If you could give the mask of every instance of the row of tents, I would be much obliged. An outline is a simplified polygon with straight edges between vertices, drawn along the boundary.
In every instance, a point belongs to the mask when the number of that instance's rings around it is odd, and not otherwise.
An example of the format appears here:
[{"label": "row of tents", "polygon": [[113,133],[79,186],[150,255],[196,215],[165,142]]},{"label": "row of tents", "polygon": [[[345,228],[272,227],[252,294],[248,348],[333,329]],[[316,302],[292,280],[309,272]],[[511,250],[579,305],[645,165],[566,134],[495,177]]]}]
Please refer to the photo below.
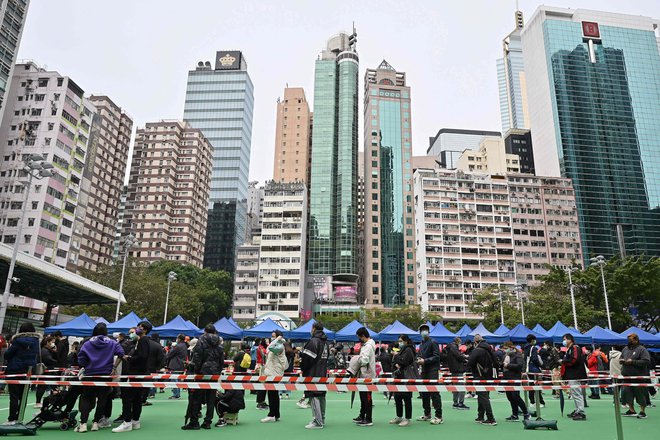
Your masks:
[{"label": "row of tents", "polygon": [[[660,346],[660,335],[655,335],[633,326],[620,334],[598,325],[583,334],[559,321],[548,330],[537,324],[532,330],[520,323],[511,329],[502,325],[492,333],[481,323],[473,329],[466,325],[454,334],[441,323],[434,325],[428,322],[431,338],[441,344],[451,343],[457,335],[465,342],[471,340],[478,333],[489,343],[498,344],[508,341],[516,343],[525,343],[528,335],[533,334],[539,343],[550,339],[556,344],[561,343],[564,335],[570,332],[578,344],[626,345],[629,333],[637,333],[642,344],[650,346]],[[269,338],[275,330],[282,331],[286,338],[296,341],[304,341],[310,339],[314,318],[294,330],[286,330],[276,322],[269,318],[249,329],[241,329],[232,318],[222,318],[214,324],[218,334],[226,340],[241,340],[247,338]],[[126,332],[145,319],[132,312],[114,323],[109,323],[102,318],[94,320],[84,313],[71,321],[45,329],[47,334],[59,330],[63,335],[81,337],[90,336],[95,325],[99,322],[105,322],[110,333]],[[173,338],[180,334],[192,337],[198,336],[204,331],[178,315],[173,319],[162,326],[154,327],[152,331],[164,339]],[[373,339],[384,342],[394,342],[403,334],[407,335],[416,343],[422,339],[417,331],[409,328],[397,320],[378,333],[366,327]],[[355,333],[363,325],[355,320],[337,332],[324,328],[327,339],[339,342],[356,342],[358,339]]]}]

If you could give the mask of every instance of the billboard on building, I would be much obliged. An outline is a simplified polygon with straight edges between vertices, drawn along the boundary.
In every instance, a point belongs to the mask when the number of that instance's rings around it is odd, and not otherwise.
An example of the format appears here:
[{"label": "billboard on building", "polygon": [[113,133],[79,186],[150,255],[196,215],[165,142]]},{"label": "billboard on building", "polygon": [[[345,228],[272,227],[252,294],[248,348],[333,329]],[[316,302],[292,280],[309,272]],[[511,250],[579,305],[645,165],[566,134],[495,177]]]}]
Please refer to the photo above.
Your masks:
[{"label": "billboard on building", "polygon": [[216,54],[215,66],[215,70],[239,70],[241,66],[241,62],[242,54],[240,51],[217,51]]},{"label": "billboard on building", "polygon": [[314,299],[317,300],[326,301],[330,299],[331,285],[331,281],[329,276],[322,275],[320,276],[313,276]]},{"label": "billboard on building", "polygon": [[349,303],[357,303],[357,286],[337,286],[335,289],[335,293],[334,297],[336,302]]}]

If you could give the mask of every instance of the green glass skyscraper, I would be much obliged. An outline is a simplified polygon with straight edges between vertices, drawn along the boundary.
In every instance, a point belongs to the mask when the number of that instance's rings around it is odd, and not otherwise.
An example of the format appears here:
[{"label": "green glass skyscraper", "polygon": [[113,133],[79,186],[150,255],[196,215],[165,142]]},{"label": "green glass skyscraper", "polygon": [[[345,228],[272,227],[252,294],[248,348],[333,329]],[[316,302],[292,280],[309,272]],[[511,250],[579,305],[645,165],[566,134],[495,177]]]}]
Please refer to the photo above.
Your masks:
[{"label": "green glass skyscraper", "polygon": [[542,175],[561,175],[573,179],[582,240],[582,250],[585,260],[596,255],[656,255],[660,253],[660,53],[655,31],[658,22],[646,17],[547,7],[539,8],[522,33],[523,49],[527,79],[536,172]]},{"label": "green glass skyscraper", "polygon": [[357,198],[358,110],[358,81],[359,59],[355,47],[356,33],[350,35],[341,33],[331,38],[316,63],[314,94],[314,112],[311,159],[309,248],[307,270],[311,275],[330,277],[332,288],[328,286],[323,290],[332,296],[338,285],[342,285],[342,295],[348,298],[354,295],[353,289],[357,281]]}]

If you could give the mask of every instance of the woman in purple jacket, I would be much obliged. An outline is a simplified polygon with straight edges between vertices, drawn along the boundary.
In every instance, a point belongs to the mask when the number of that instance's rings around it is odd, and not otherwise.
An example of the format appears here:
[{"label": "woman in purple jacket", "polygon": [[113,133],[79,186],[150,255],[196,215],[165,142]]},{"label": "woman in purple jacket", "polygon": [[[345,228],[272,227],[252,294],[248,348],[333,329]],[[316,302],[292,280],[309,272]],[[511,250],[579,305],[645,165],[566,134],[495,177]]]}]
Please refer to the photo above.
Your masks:
[{"label": "woman in purple jacket", "polygon": [[[116,367],[113,356],[117,356],[118,362],[125,355],[121,345],[114,340],[107,337],[107,328],[105,324],[100,323],[95,326],[92,337],[81,346],[78,356],[79,367],[84,368],[84,376],[104,376],[111,375]],[[104,415],[107,400],[111,391],[110,387],[91,386],[83,389],[79,404],[80,414],[80,424],[76,427],[75,432],[86,432],[88,418],[91,411],[96,406],[91,431],[99,431],[99,422]]]}]

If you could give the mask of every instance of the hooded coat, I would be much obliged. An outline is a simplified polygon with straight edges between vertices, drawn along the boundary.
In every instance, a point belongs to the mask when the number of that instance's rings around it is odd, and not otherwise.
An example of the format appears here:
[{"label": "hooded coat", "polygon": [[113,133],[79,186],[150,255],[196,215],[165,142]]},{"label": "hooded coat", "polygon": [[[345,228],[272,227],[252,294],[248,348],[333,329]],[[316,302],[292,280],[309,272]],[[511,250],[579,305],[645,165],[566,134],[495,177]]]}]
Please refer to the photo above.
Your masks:
[{"label": "hooded coat", "polygon": [[4,358],[7,363],[6,374],[19,374],[28,372],[29,367],[33,367],[37,364],[37,359],[40,349],[40,335],[37,333],[18,333],[13,337],[11,345],[4,353]]},{"label": "hooded coat", "polygon": [[265,366],[263,370],[263,375],[270,376],[282,376],[288,365],[284,344],[282,340],[274,339],[268,347]]},{"label": "hooded coat", "polygon": [[193,374],[214,375],[220,375],[224,366],[224,350],[221,344],[220,337],[216,334],[208,333],[204,333],[199,339],[192,352],[191,364],[189,369]]},{"label": "hooded coat", "polygon": [[80,366],[85,368],[85,375],[108,375],[112,372],[114,361],[114,356],[123,357],[125,353],[120,344],[114,340],[102,335],[93,337],[83,344],[78,354],[78,362]]},{"label": "hooded coat", "polygon": [[302,375],[305,377],[327,377],[327,361],[329,353],[329,349],[327,341],[327,337],[322,330],[316,330],[313,334],[311,339],[305,344],[301,353],[301,365]]}]

